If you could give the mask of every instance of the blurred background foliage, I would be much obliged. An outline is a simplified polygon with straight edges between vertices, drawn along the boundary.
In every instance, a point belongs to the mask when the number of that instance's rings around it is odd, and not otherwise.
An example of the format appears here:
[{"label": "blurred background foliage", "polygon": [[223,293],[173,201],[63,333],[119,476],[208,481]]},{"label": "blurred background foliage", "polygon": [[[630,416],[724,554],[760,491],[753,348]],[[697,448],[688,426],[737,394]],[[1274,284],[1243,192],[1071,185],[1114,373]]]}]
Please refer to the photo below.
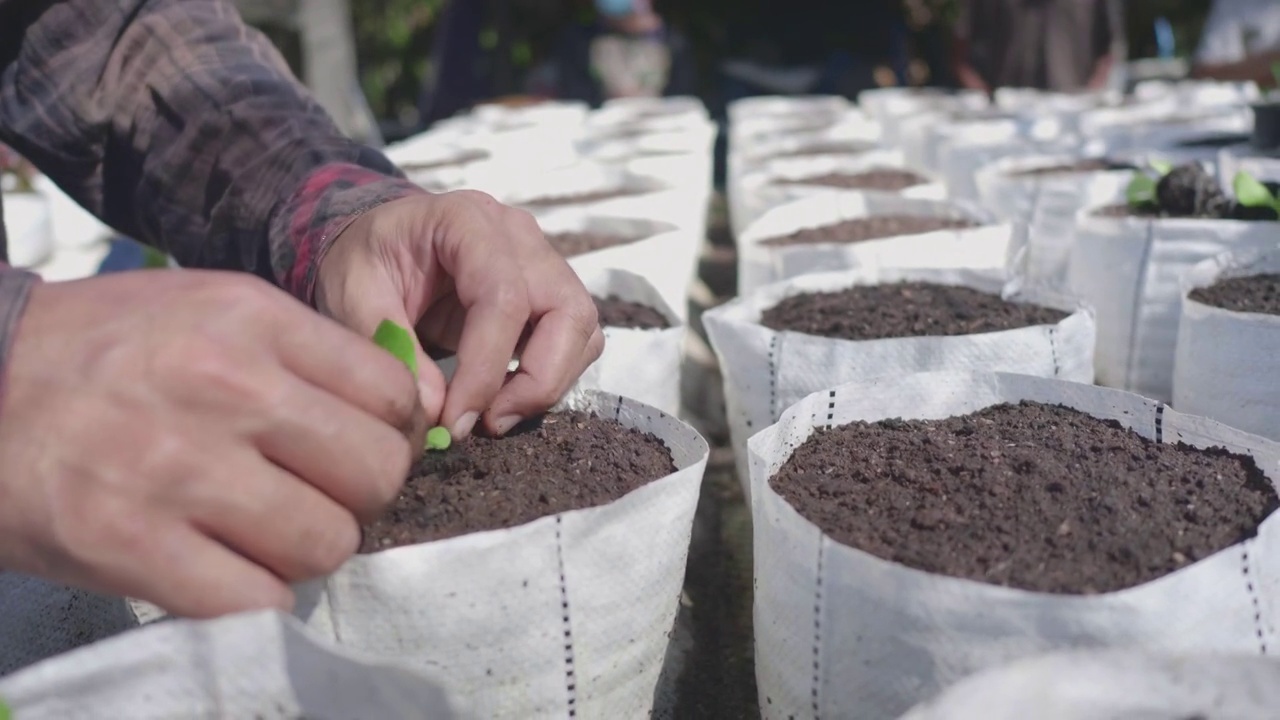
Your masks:
[{"label": "blurred background foliage", "polygon": [[[429,85],[434,34],[446,0],[352,0],[362,81],[371,106],[379,117],[394,124],[414,126],[423,89]],[[484,79],[495,97],[526,92],[541,61],[553,56],[560,31],[569,23],[590,22],[591,0],[487,0],[489,20],[480,41],[485,52],[475,72]],[[697,63],[700,91],[706,98],[717,92],[719,62],[729,57],[748,58],[766,62],[777,59],[775,30],[788,22],[789,3],[775,2],[744,3],[731,0],[656,0],[655,5],[688,40]],[[900,4],[909,29],[912,56],[911,80],[918,83],[948,84],[945,66],[947,27],[956,12],[957,0],[826,0],[836,6],[849,7],[846,3],[887,2]],[[1167,18],[1172,26],[1179,56],[1192,53],[1211,0],[1125,0],[1130,58],[1151,57],[1157,52],[1154,24],[1159,17]],[[820,27],[813,39],[815,48],[836,50],[857,36],[854,28],[837,24]],[[267,29],[293,63],[297,61],[297,42],[287,33]]]}]

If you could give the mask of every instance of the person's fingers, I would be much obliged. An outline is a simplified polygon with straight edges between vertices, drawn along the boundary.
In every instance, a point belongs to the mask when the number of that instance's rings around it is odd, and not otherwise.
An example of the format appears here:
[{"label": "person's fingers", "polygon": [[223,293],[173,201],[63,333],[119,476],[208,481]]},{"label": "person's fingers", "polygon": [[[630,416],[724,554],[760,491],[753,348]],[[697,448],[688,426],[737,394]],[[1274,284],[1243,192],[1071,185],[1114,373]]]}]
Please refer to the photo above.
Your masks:
[{"label": "person's fingers", "polygon": [[99,535],[93,557],[83,557],[85,573],[79,576],[79,581],[102,592],[133,597],[154,604],[179,617],[208,618],[252,610],[273,608],[290,611],[295,599],[288,585],[272,573],[203,534],[192,526],[168,519],[150,523],[140,514],[117,515],[116,523],[124,526],[115,532]]},{"label": "person's fingers", "polygon": [[559,400],[588,366],[598,358],[603,348],[604,340],[597,324],[590,322],[595,315],[594,306],[586,319],[586,311],[571,305],[544,315],[538,320],[533,333],[523,351],[518,369],[502,388],[485,417],[487,427],[493,433],[504,434],[525,418],[546,411]]},{"label": "person's fingers", "polygon": [[284,375],[275,381],[277,390],[269,407],[253,409],[255,426],[251,431],[259,451],[268,459],[303,479],[348,509],[364,522],[375,519],[400,490],[412,463],[421,451],[422,439],[410,440],[390,426],[359,409],[294,377]]},{"label": "person's fingers", "polygon": [[[375,345],[371,339],[378,324],[387,318],[412,331],[402,303],[378,293],[370,293],[355,326],[349,329],[313,312],[293,313],[274,338],[276,349],[285,366],[300,377],[388,423],[409,433],[418,425],[426,425],[419,396],[431,393],[438,410],[443,394],[443,387],[430,387],[428,391],[420,390],[425,381],[430,384],[430,373],[421,373],[414,379],[398,359]],[[419,370],[430,364],[415,338],[415,350],[419,357]],[[425,415],[432,416],[431,407],[427,405]]]},{"label": "person's fingers", "polygon": [[510,360],[530,318],[528,294],[524,279],[510,259],[491,258],[484,262],[474,254],[456,269],[459,300],[466,309],[466,321],[458,342],[456,371],[450,386],[441,420],[457,440],[468,436],[482,412],[490,407],[502,386]]},{"label": "person's fingers", "polygon": [[165,498],[179,514],[184,515],[200,530],[283,579],[296,582],[332,573],[359,548],[360,527],[351,513],[311,485],[252,452],[244,452],[212,458],[204,465],[210,472],[203,479],[173,483]]}]

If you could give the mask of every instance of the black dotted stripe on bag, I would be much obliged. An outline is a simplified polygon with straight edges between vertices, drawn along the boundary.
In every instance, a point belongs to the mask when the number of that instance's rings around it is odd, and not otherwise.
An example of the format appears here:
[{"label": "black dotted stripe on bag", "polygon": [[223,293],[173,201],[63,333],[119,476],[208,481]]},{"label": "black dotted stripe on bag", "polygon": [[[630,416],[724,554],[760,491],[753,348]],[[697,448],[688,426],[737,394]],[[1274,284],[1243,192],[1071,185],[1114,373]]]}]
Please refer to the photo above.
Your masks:
[{"label": "black dotted stripe on bag", "polygon": [[816,570],[814,616],[813,671],[813,679],[811,689],[811,699],[813,716],[814,720],[820,720],[821,649],[821,638],[822,584],[824,559],[825,537],[819,537]]},{"label": "black dotted stripe on bag", "polygon": [[565,660],[565,670],[568,718],[576,718],[576,676],[568,594],[563,555],[562,533],[563,515],[556,515],[556,543],[561,599]]}]

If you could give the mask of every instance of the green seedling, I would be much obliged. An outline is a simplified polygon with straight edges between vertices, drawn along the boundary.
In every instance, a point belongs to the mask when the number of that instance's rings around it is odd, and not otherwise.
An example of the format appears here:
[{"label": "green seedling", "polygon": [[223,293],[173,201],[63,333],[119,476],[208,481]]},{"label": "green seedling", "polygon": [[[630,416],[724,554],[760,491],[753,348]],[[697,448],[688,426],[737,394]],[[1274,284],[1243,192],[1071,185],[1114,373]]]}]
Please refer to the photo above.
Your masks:
[{"label": "green seedling", "polygon": [[1153,176],[1141,171],[1137,172],[1126,189],[1126,198],[1129,204],[1134,207],[1141,207],[1156,204],[1157,200],[1157,187],[1159,180],[1170,172],[1173,167],[1170,162],[1159,160],[1152,160],[1147,164],[1157,175]]},{"label": "green seedling", "polygon": [[413,337],[409,331],[390,320],[383,320],[376,329],[373,338],[373,342],[389,352],[407,366],[416,378],[418,371],[418,366]]},{"label": "green seedling", "polygon": [[0,720],[12,720],[12,712],[9,706],[0,698]]},{"label": "green seedling", "polygon": [[[373,342],[400,360],[416,377],[418,373],[418,366],[415,343],[412,334],[405,328],[390,320],[384,320],[377,327],[373,336]],[[425,447],[429,450],[443,451],[449,448],[451,443],[451,436],[447,428],[435,427],[427,432]],[[0,720],[6,720],[1,716]]]},{"label": "green seedling", "polygon": [[426,438],[426,445],[427,449],[440,451],[447,450],[451,444],[451,435],[448,429],[443,427],[435,427],[428,432]]},{"label": "green seedling", "polygon": [[1276,211],[1280,216],[1280,199],[1264,184],[1246,172],[1240,170],[1233,179],[1233,189],[1237,202],[1246,207],[1255,208],[1268,208]]}]

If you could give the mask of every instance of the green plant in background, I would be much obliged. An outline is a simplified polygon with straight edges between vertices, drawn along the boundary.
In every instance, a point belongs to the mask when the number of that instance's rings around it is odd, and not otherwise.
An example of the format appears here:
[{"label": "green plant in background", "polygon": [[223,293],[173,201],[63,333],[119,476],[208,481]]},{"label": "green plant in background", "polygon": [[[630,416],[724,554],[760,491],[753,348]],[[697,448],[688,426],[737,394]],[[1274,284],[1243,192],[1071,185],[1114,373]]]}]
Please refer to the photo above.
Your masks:
[{"label": "green plant in background", "polygon": [[1130,182],[1126,190],[1126,198],[1129,204],[1134,207],[1142,207],[1157,204],[1157,188],[1160,178],[1169,173],[1173,166],[1169,162],[1154,160],[1149,163],[1150,168],[1156,172],[1155,176],[1145,172],[1139,171]]},{"label": "green plant in background", "polygon": [[1233,177],[1233,191],[1239,204],[1251,208],[1268,208],[1280,215],[1280,199],[1264,184],[1246,172],[1240,171]]},{"label": "green plant in background", "polygon": [[0,720],[12,720],[12,712],[8,705],[0,698]]},{"label": "green plant in background", "polygon": [[[418,373],[418,364],[414,339],[409,330],[390,320],[384,320],[377,327],[373,336],[373,342],[400,360],[416,378]],[[451,444],[451,435],[446,427],[434,427],[428,431],[425,444],[427,450],[447,450]]]}]

